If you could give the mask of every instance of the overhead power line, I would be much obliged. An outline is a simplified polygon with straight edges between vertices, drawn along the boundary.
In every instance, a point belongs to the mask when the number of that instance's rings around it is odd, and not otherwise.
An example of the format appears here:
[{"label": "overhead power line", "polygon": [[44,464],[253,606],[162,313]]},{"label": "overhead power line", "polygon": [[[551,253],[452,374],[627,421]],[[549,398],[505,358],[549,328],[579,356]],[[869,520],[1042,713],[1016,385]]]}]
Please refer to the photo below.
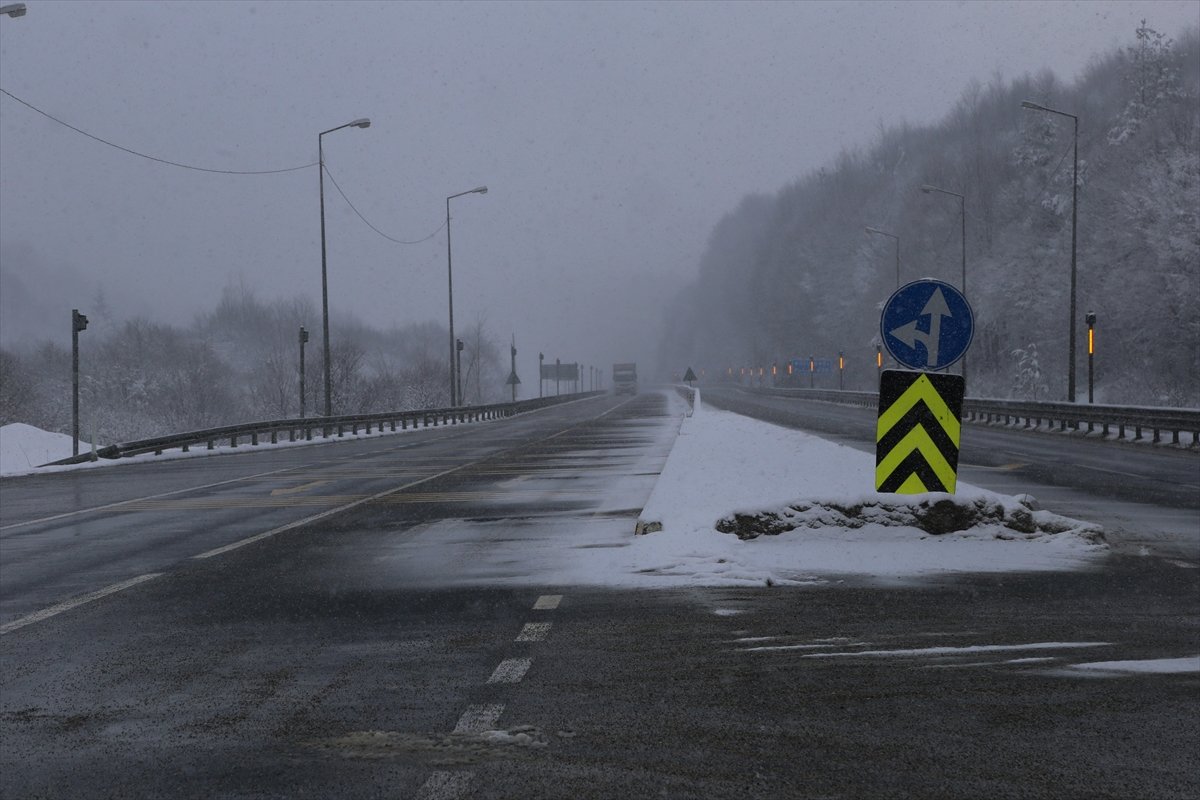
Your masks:
[{"label": "overhead power line", "polygon": [[316,166],[316,162],[285,168],[266,170],[234,170],[209,168],[178,162],[149,155],[115,143],[76,127],[58,118],[4,89],[0,87],[0,93],[10,98],[52,121],[88,138],[126,153],[155,162],[186,169],[209,173],[236,175],[266,175],[292,172]]},{"label": "overhead power line", "polygon": [[444,221],[430,234],[418,240],[403,240],[395,238],[383,232],[364,217],[350,200],[337,182],[326,164],[325,172],[338,192],[353,211],[369,228],[382,237],[397,244],[410,245],[422,243],[434,237],[447,225]]}]

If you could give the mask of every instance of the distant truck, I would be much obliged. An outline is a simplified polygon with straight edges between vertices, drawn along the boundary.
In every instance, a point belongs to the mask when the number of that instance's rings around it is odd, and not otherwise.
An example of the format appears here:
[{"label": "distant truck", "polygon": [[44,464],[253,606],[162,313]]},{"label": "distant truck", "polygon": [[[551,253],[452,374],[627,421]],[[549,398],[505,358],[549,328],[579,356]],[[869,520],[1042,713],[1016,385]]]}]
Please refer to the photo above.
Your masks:
[{"label": "distant truck", "polygon": [[614,363],[612,371],[613,390],[615,395],[625,394],[636,395],[638,390],[637,383],[636,363]]}]

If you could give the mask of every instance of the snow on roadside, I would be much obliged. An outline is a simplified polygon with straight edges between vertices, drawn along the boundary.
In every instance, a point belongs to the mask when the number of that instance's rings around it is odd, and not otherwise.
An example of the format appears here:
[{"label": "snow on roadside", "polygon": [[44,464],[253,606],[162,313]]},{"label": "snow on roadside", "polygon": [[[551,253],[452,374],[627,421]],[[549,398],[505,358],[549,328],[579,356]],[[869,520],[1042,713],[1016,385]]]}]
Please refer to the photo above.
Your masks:
[{"label": "snow on roadside", "polygon": [[[838,574],[900,579],[938,573],[1060,570],[1084,567],[1107,550],[1096,526],[1028,508],[1014,499],[959,482],[957,495],[932,494],[907,497],[873,492],[874,462],[872,455],[804,433],[709,407],[684,421],[677,441],[638,523],[651,532],[635,538],[633,553],[640,575],[670,577],[689,584],[813,583]],[[923,501],[928,506],[939,500],[953,501],[957,508],[989,510],[965,530],[933,535],[907,522]],[[745,540],[716,530],[718,522],[736,515],[759,516],[771,513],[794,529]]]},{"label": "snow on roadside", "polygon": [[[24,423],[12,423],[0,427],[0,476],[22,474],[35,471],[39,465],[71,456],[73,439],[69,435],[49,432]],[[90,447],[88,444],[81,442],[81,448]]]}]

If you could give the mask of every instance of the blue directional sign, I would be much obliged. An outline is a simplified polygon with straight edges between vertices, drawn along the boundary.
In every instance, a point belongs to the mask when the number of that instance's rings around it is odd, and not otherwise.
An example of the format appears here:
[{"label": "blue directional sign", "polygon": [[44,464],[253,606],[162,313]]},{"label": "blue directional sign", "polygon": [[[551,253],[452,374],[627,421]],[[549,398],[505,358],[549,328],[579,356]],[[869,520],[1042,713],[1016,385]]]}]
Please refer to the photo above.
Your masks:
[{"label": "blue directional sign", "polygon": [[902,365],[917,370],[938,370],[955,363],[964,356],[973,339],[973,310],[959,289],[941,281],[925,279],[912,282],[898,289],[888,300],[881,316],[881,337],[888,352]]}]

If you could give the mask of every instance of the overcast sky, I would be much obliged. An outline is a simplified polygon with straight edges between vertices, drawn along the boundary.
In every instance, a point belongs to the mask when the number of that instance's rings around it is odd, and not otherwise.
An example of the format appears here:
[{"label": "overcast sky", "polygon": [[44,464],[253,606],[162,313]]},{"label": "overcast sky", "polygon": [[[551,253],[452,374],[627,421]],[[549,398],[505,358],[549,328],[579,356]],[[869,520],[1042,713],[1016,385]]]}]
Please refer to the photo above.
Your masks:
[{"label": "overcast sky", "polygon": [[[27,17],[0,20],[0,86],[95,136],[163,158],[219,169],[279,169],[316,161],[318,132],[364,116],[373,124],[325,136],[326,165],[359,211],[390,237],[421,240],[444,223],[446,196],[486,183],[490,193],[453,200],[455,319],[461,329],[481,315],[499,339],[515,333],[527,388],[536,376],[536,352],[600,366],[652,354],[667,293],[690,280],[713,224],[747,193],[772,191],[830,160],[843,148],[869,145],[881,124],[934,122],[946,114],[968,81],[1051,69],[1069,81],[1100,51],[1130,43],[1140,18],[1171,36],[1196,23],[1200,3],[1189,2],[941,3],[650,3],[62,2],[29,1]],[[7,97],[0,97],[0,243],[5,253],[31,252],[58,276],[78,271],[79,285],[57,278],[43,290],[65,309],[88,307],[98,281],[115,311],[186,320],[215,303],[223,286],[243,280],[262,296],[320,296],[318,177],[316,167],[278,175],[234,176],[189,171],[130,156],[54,124]],[[379,326],[447,318],[445,230],[418,245],[394,245],[366,227],[326,183],[330,308]]]}]

